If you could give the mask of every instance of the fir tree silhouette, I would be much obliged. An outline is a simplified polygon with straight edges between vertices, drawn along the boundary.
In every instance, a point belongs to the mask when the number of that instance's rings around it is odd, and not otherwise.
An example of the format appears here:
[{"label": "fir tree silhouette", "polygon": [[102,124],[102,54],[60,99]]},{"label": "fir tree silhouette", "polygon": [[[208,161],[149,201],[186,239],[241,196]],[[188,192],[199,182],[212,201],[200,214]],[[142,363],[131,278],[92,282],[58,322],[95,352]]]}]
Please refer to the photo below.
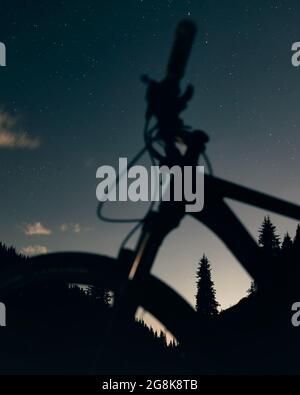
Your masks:
[{"label": "fir tree silhouette", "polygon": [[293,246],[296,253],[300,253],[300,225],[298,224],[296,231],[296,232],[293,242]]},{"label": "fir tree silhouette", "polygon": [[91,298],[96,301],[104,305],[109,306],[112,301],[112,296],[109,290],[105,289],[105,288],[92,285],[91,284],[88,288],[88,293]]},{"label": "fir tree silhouette", "polygon": [[283,257],[290,257],[290,255],[293,249],[293,242],[288,232],[285,235],[282,243],[281,250]]},{"label": "fir tree silhouette", "polygon": [[0,270],[10,267],[16,266],[24,263],[27,262],[27,257],[23,255],[18,253],[14,247],[10,246],[9,247],[5,244],[2,242],[0,242]]},{"label": "fir tree silhouette", "polygon": [[211,268],[207,258],[204,254],[201,260],[200,260],[196,275],[197,281],[196,307],[196,311],[204,317],[215,317],[218,313],[218,308],[219,304],[216,299],[215,293],[214,284],[211,278]]},{"label": "fir tree silhouette", "polygon": [[258,242],[259,244],[267,254],[272,255],[277,255],[280,250],[280,239],[276,232],[277,232],[276,227],[271,221],[269,216],[265,216],[262,224],[259,230],[259,235]]},{"label": "fir tree silhouette", "polygon": [[251,284],[248,290],[247,289],[247,293],[249,296],[255,294],[257,290],[257,285],[255,281],[253,279],[251,283]]}]

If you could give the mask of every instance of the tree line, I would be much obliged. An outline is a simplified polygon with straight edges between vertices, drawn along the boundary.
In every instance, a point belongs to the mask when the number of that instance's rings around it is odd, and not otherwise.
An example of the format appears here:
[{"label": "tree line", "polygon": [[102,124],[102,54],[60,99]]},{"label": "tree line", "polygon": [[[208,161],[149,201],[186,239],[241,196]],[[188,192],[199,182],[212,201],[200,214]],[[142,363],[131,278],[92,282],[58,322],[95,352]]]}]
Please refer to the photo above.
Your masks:
[{"label": "tree line", "polygon": [[[96,310],[102,312],[103,318],[110,314],[109,312],[113,304],[114,296],[109,290],[93,286],[83,287],[76,284],[58,284],[40,285],[22,292],[22,297],[18,298],[18,294],[13,302],[18,307],[19,302],[26,299],[31,301],[32,305],[36,305],[36,312],[43,303],[44,309],[48,315],[51,309],[50,305],[56,303],[60,306],[65,305],[66,309],[72,310],[72,306],[82,306],[84,313],[89,312],[93,315]],[[265,216],[261,225],[258,231],[258,244],[266,257],[277,257],[287,262],[299,259],[300,255],[300,225],[297,226],[295,236],[292,238],[289,233],[285,233],[282,242],[275,226],[272,222],[269,216]],[[196,273],[196,285],[195,308],[200,317],[213,318],[218,316],[220,312],[220,305],[217,299],[215,288],[211,273],[211,266],[207,256],[204,253],[199,262]],[[11,265],[15,266],[28,264],[29,260],[25,255],[18,253],[14,247],[9,247],[0,242],[0,275],[2,270]],[[142,320],[136,321],[136,325],[140,328],[140,333],[152,339],[164,349],[170,349],[175,350],[179,345],[175,342],[168,342],[163,331],[158,332],[148,327]],[[258,290],[254,280],[247,292],[249,296],[253,294]],[[61,320],[63,321],[67,317],[62,315]]]},{"label": "tree line", "polygon": [[[269,216],[265,216],[261,225],[258,231],[258,244],[262,251],[266,259],[277,258],[281,260],[281,262],[289,262],[294,261],[300,258],[300,226],[298,223],[295,234],[293,239],[287,231],[282,240],[282,242],[276,227],[272,222]],[[204,253],[199,262],[196,274],[196,280],[197,290],[195,298],[195,307],[198,314],[202,317],[211,318],[216,317],[219,313],[219,309],[220,305],[216,298],[216,292],[211,274],[211,266],[207,257]],[[257,291],[257,286],[254,280],[252,281],[250,287],[247,291],[248,295],[251,295]]]}]

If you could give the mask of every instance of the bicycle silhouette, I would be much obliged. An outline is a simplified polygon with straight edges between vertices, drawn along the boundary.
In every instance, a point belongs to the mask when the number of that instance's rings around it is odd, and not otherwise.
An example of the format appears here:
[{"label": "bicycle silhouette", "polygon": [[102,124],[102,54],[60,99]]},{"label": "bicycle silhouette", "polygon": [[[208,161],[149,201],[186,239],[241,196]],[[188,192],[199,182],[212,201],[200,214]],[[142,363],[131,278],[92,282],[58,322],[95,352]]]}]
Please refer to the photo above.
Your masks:
[{"label": "bicycle silhouette", "polygon": [[[194,333],[200,329],[195,310],[178,293],[152,274],[151,269],[158,251],[166,236],[179,225],[185,215],[184,202],[160,202],[158,210],[150,210],[140,224],[142,228],[135,250],[125,249],[125,241],[117,259],[95,254],[71,252],[55,253],[30,258],[30,265],[21,271],[13,270],[0,277],[0,295],[11,293],[25,286],[52,281],[64,281],[70,283],[92,284],[113,291],[115,295],[115,308],[117,320],[133,319],[138,307],[141,306],[159,320],[177,339],[182,344],[190,343]],[[178,26],[175,40],[168,65],[166,78],[159,83],[143,76],[143,81],[148,85],[147,96],[148,107],[146,112],[145,147],[132,162],[136,162],[142,154],[149,151],[152,161],[158,160],[160,164],[177,165],[196,165],[201,155],[207,160],[204,150],[209,137],[202,131],[191,131],[186,128],[179,114],[185,109],[194,92],[190,85],[181,96],[179,86],[183,75],[197,27],[191,22],[184,19]],[[271,266],[262,264],[263,256],[260,248],[224,200],[228,198],[296,219],[300,220],[300,206],[282,200],[215,177],[210,171],[205,177],[205,205],[202,211],[188,214],[204,224],[221,239],[260,287],[268,287]],[[185,145],[186,151],[182,154],[177,147],[177,141]],[[149,127],[150,119],[156,119],[155,126]],[[163,153],[156,145],[163,144]],[[100,204],[98,215],[102,217]]]}]

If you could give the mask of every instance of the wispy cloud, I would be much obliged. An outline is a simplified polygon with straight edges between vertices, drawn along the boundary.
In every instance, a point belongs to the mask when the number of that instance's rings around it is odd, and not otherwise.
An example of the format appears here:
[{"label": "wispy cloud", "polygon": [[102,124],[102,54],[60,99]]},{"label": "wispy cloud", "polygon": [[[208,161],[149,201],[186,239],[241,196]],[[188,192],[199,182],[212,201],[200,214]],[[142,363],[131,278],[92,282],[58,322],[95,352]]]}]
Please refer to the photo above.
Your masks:
[{"label": "wispy cloud", "polygon": [[46,236],[51,234],[52,232],[51,230],[47,228],[40,222],[36,222],[31,224],[30,223],[26,224],[23,226],[23,230],[26,236],[27,235],[31,236],[34,235],[44,235]]},{"label": "wispy cloud", "polygon": [[74,224],[73,229],[74,233],[80,233],[82,230],[82,228],[80,224]]},{"label": "wispy cloud", "polygon": [[32,150],[37,149],[40,145],[40,140],[36,137],[31,137],[19,124],[18,118],[13,116],[6,112],[0,109],[0,149],[28,149]]},{"label": "wispy cloud", "polygon": [[60,226],[60,230],[64,232],[66,232],[68,229],[68,224],[63,224],[61,225]]},{"label": "wispy cloud", "polygon": [[82,224],[76,223],[64,223],[60,225],[60,230],[63,232],[71,232],[76,233],[87,232],[93,229],[90,227],[80,225]]},{"label": "wispy cloud", "polygon": [[21,248],[20,252],[24,255],[29,256],[37,255],[41,254],[45,254],[49,252],[48,251],[47,247],[40,245],[32,245],[25,247]]}]

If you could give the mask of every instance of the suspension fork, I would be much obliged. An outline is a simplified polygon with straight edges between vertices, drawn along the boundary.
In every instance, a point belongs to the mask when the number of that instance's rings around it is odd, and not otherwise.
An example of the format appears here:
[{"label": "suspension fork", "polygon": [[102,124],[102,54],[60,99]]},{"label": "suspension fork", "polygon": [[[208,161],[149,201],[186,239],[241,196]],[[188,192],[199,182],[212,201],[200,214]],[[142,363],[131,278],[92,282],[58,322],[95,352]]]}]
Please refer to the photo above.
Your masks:
[{"label": "suspension fork", "polygon": [[150,273],[159,249],[166,236],[173,230],[179,226],[181,220],[185,214],[183,202],[161,202],[158,212],[152,211],[147,215],[143,225],[142,232],[139,238],[133,257],[132,263],[128,272],[127,280],[120,291],[119,300],[119,309],[122,309],[121,316],[126,310],[126,316],[131,317],[134,315],[138,307],[139,296],[143,291],[143,282],[147,280],[147,277]]},{"label": "suspension fork", "polygon": [[160,246],[167,235],[173,230],[179,226],[181,220],[185,214],[182,202],[162,202],[158,212],[151,211],[147,217],[144,225],[142,234],[138,243],[136,256],[129,274],[129,279],[142,279],[150,272],[156,255]]}]

